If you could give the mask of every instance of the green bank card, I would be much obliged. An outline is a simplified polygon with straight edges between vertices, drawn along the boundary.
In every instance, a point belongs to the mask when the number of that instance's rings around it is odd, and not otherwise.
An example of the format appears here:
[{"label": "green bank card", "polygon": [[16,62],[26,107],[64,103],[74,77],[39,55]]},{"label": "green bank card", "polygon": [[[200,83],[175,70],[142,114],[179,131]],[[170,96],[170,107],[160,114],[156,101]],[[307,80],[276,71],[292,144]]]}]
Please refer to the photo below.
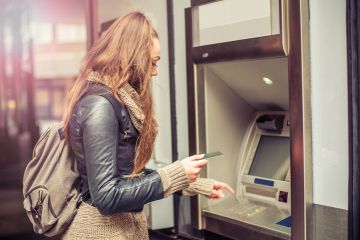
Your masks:
[{"label": "green bank card", "polygon": [[217,151],[215,152],[205,153],[202,159],[207,159],[223,155],[223,153],[219,151]]}]

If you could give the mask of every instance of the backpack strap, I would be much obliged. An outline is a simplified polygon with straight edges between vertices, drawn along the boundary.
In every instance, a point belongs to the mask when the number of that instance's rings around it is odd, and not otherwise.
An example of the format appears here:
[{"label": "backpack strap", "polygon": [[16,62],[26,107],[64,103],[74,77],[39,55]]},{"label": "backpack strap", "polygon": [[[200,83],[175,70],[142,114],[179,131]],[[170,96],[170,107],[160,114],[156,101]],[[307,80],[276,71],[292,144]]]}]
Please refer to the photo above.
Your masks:
[{"label": "backpack strap", "polygon": [[113,93],[104,93],[98,95],[101,96],[107,99],[111,104],[115,112],[117,120],[118,120],[119,125],[119,129],[122,129],[120,130],[125,131],[124,124],[123,125],[123,120],[126,116],[126,110],[124,111],[122,104],[111,94]]},{"label": "backpack strap", "polygon": [[124,107],[113,95],[108,87],[102,84],[98,83],[93,83],[91,82],[86,90],[86,94],[85,94],[81,97],[84,97],[90,95],[94,95],[101,96],[107,99],[111,104],[115,112],[116,117],[118,121],[119,127],[119,128],[123,133],[125,130],[124,121],[123,121],[127,116],[128,115],[127,111]]}]

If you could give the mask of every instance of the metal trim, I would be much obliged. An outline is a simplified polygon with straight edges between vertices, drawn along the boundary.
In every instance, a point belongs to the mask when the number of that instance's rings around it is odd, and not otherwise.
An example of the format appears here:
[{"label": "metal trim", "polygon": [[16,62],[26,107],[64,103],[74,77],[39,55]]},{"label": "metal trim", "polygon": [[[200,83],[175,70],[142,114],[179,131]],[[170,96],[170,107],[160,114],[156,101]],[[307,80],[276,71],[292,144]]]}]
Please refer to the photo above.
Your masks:
[{"label": "metal trim", "polygon": [[[189,131],[189,154],[192,155],[197,153],[196,145],[196,114],[194,100],[195,102],[195,88],[194,69],[194,65],[191,54],[193,43],[193,38],[192,15],[192,8],[185,8],[185,22],[186,44],[186,54],[187,76],[187,82],[188,104],[188,119],[189,127],[188,125]],[[199,215],[199,212],[198,195],[191,197],[190,201],[191,209],[191,224],[193,228],[199,229],[199,223],[198,219]]]},{"label": "metal trim", "polygon": [[290,42],[289,51],[289,79],[290,113],[291,156],[291,172],[292,176],[291,186],[292,196],[291,200],[292,212],[292,240],[313,239],[312,197],[312,175],[311,118],[310,78],[309,45],[310,44],[309,37],[308,0],[301,0],[299,1],[290,1],[289,4],[289,29],[293,30],[289,32],[289,38]]},{"label": "metal trim", "polygon": [[302,76],[303,114],[303,138],[304,143],[303,150],[304,156],[303,160],[304,168],[304,187],[305,185],[304,194],[304,206],[305,218],[303,223],[305,230],[305,239],[315,239],[315,231],[313,214],[313,184],[312,141],[312,110],[311,97],[310,56],[310,41],[309,4],[309,0],[301,0],[300,5],[301,21],[300,25],[301,29],[301,46],[302,60],[301,64],[302,68]]},{"label": "metal trim", "polygon": [[357,0],[347,0],[346,5],[347,49],[347,59],[348,81],[348,115],[349,127],[348,125],[349,133],[349,186],[348,190],[349,194],[348,199],[349,208],[348,217],[348,240],[360,239],[360,228],[358,227],[360,223],[360,197],[359,193],[360,179],[360,169],[359,162],[360,150],[359,146],[360,138],[359,120],[360,108],[360,88],[359,84],[360,70],[360,46],[359,42],[360,16],[360,6]]},{"label": "metal trim", "polygon": [[[171,133],[172,155],[172,161],[176,161],[178,158],[177,135],[176,112],[176,99],[175,76],[175,51],[174,47],[175,43],[174,38],[174,23],[173,4],[173,0],[167,0],[166,6],[167,6],[168,35],[169,62],[169,74],[170,96],[170,107]],[[179,221],[180,201],[180,197],[176,193],[173,197],[174,209],[173,208],[174,214],[174,223],[175,233],[178,234],[179,232]]]},{"label": "metal trim", "polygon": [[281,27],[282,44],[283,50],[286,56],[290,55],[289,54],[289,17],[288,0],[281,0],[280,3],[280,11],[281,11],[280,16],[281,22],[280,20]]},{"label": "metal trim", "polygon": [[257,58],[276,57],[286,56],[283,50],[281,33],[276,35],[266,36],[263,37],[247,39],[228,42],[219,43],[208,45],[193,47],[192,52],[193,61],[197,64],[217,62],[220,61],[226,61]]},{"label": "metal trim", "polygon": [[191,0],[191,5],[192,7],[197,6],[203,5],[216,2],[219,1],[223,1],[221,0]]}]

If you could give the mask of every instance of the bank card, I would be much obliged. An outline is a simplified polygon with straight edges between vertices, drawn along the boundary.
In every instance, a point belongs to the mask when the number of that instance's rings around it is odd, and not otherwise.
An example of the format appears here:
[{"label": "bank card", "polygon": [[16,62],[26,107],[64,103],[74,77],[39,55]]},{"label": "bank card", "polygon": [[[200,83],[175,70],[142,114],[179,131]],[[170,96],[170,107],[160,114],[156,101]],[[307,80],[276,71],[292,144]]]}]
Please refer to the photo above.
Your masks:
[{"label": "bank card", "polygon": [[219,151],[214,151],[216,152],[205,153],[203,157],[200,159],[207,159],[219,156],[222,156],[223,154],[223,153]]}]

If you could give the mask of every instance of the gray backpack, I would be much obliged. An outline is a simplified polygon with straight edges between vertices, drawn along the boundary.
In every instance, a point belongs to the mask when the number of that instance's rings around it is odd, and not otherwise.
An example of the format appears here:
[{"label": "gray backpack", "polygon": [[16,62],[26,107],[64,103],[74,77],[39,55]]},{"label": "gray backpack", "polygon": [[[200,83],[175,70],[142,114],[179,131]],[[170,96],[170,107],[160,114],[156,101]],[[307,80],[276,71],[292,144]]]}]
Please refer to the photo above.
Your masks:
[{"label": "gray backpack", "polygon": [[23,180],[24,207],[36,233],[52,236],[62,233],[74,218],[81,201],[81,194],[79,190],[80,182],[79,174],[76,169],[76,162],[71,153],[70,147],[62,136],[61,131],[63,125],[59,123],[54,125],[46,130],[42,135],[35,146],[33,154],[33,158],[26,167]]},{"label": "gray backpack", "polygon": [[[82,195],[80,191],[80,177],[77,171],[76,162],[72,154],[70,147],[63,136],[62,131],[62,124],[58,123],[47,129],[40,137],[33,151],[33,158],[28,164],[25,170],[23,180],[23,192],[24,198],[23,205],[36,233],[45,235],[50,237],[60,234],[65,231],[75,217],[78,208],[82,201]],[[124,115],[124,108],[120,108],[117,100],[113,97],[111,93],[107,92],[104,94],[97,94],[106,98],[112,104],[118,120]],[[123,127],[120,120],[119,125],[120,131]]]}]

